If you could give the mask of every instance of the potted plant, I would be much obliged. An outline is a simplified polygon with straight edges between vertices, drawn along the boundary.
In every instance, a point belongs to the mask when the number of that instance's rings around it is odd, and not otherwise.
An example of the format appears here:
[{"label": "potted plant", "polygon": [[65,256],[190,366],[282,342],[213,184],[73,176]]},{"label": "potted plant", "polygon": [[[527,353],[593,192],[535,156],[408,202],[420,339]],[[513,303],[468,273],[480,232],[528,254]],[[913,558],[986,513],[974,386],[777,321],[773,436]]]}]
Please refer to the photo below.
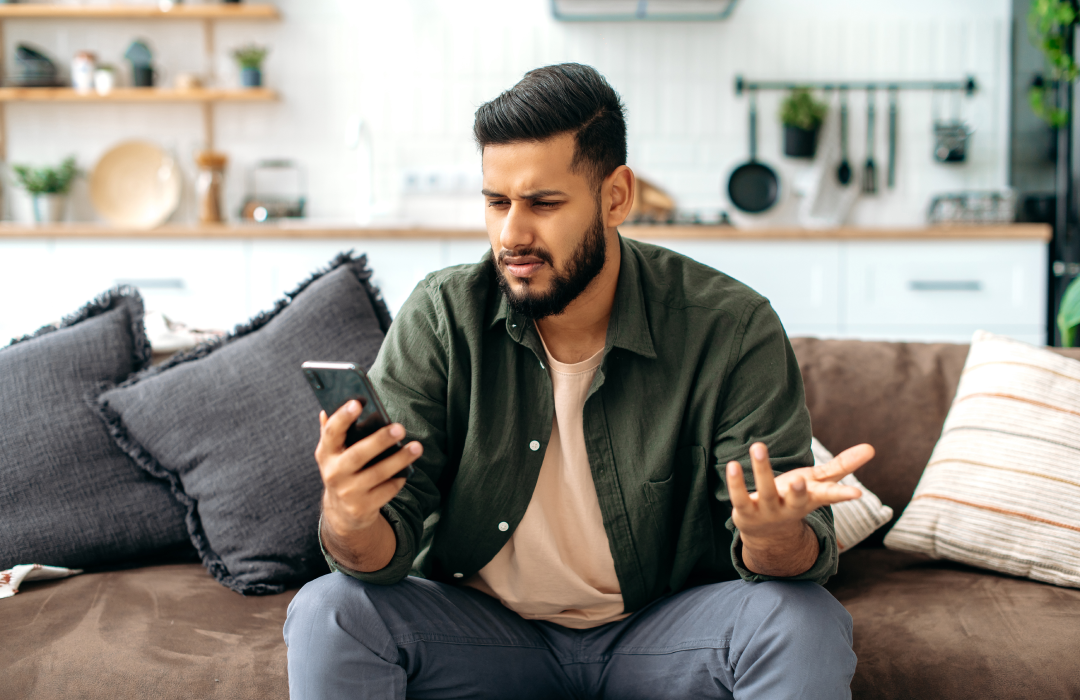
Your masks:
[{"label": "potted plant", "polygon": [[1032,83],[1028,96],[1030,105],[1034,113],[1055,129],[1064,126],[1068,119],[1068,111],[1058,105],[1057,82],[1073,82],[1080,76],[1080,70],[1071,54],[1073,28],[1079,18],[1071,0],[1032,0],[1028,20],[1031,42],[1044,54],[1049,75]]},{"label": "potted plant", "polygon": [[818,132],[827,112],[827,104],[815,99],[808,88],[796,88],[786,97],[781,106],[780,118],[784,128],[784,151],[786,156],[804,158],[812,158],[815,152]]},{"label": "potted plant", "polygon": [[12,169],[18,182],[32,197],[34,219],[36,223],[57,223],[64,217],[67,194],[74,179],[79,173],[73,157],[68,157],[56,168],[46,167],[34,168],[24,165],[14,165]]},{"label": "potted plant", "polygon": [[268,53],[268,48],[259,46],[255,44],[250,44],[233,50],[232,55],[241,67],[241,84],[245,87],[260,87],[262,83],[262,77],[261,66],[263,61]]}]

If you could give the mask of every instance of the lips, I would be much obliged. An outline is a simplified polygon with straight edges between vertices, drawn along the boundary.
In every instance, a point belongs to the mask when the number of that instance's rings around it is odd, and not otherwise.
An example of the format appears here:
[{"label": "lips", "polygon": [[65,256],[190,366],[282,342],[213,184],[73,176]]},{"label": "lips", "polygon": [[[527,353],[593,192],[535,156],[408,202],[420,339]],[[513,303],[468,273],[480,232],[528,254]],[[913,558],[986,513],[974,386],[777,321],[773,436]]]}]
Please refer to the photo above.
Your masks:
[{"label": "lips", "polygon": [[507,256],[503,260],[505,266],[508,272],[515,277],[520,278],[527,278],[533,275],[541,269],[545,263],[540,258],[533,256],[523,256],[517,257]]}]

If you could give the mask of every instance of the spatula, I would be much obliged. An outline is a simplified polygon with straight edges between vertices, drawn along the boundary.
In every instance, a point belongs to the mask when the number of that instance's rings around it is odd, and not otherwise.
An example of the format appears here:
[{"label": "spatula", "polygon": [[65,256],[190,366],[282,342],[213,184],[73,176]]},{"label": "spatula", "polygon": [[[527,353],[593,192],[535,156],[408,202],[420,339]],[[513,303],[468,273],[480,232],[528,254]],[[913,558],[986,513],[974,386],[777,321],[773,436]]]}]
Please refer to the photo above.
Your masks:
[{"label": "spatula", "polygon": [[837,169],[837,180],[841,185],[846,186],[851,182],[852,172],[848,159],[847,135],[848,119],[847,90],[842,88],[840,92],[840,141],[841,161]]},{"label": "spatula", "polygon": [[862,185],[862,193],[867,194],[873,194],[877,192],[876,175],[876,168],[874,160],[875,91],[871,87],[867,92],[867,158],[863,174]]}]

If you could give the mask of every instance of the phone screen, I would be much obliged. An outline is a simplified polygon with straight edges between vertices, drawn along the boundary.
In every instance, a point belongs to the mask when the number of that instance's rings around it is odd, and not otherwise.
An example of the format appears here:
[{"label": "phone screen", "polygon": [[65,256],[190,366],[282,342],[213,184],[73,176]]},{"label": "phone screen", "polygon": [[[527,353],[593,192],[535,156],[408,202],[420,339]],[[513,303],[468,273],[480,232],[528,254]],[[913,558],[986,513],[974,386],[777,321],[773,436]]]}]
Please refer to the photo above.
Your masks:
[{"label": "phone screen", "polygon": [[[365,372],[353,363],[325,362],[304,362],[301,369],[328,418],[350,400],[356,399],[361,407],[361,413],[346,432],[345,443],[346,448],[377,431],[391,422],[374,388]],[[373,464],[396,452],[405,445],[399,442],[374,458],[369,464]],[[410,465],[396,476],[410,476],[413,469]]]}]

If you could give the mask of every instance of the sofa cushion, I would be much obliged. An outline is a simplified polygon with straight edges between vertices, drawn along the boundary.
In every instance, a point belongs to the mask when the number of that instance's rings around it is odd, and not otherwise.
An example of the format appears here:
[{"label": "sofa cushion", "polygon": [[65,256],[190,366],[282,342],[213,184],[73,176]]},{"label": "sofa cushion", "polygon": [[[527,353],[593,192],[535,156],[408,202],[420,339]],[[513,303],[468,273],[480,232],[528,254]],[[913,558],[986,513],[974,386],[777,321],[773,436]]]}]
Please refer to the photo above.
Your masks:
[{"label": "sofa cushion", "polygon": [[859,660],[851,687],[854,700],[906,700],[912,698],[933,698],[937,700],[983,700],[987,698],[1080,698],[1080,669],[1071,650],[1080,649],[1080,590],[1061,588],[912,554],[882,549],[857,548],[842,557],[839,572],[825,585],[850,612],[854,621],[854,649]]},{"label": "sofa cushion", "polygon": [[220,586],[199,563],[148,566],[135,569],[90,573],[63,580],[25,584],[19,594],[3,601],[4,650],[0,657],[0,677],[4,678],[2,696],[23,699],[85,698],[183,700],[194,698],[220,698],[260,700],[287,700],[286,649],[282,636],[287,607],[296,591],[265,597],[241,597]]},{"label": "sofa cushion", "polygon": [[[954,395],[968,350],[968,345],[909,343],[792,338],[791,343],[800,363],[814,433],[828,449],[837,452],[865,441],[876,448],[876,457],[857,472],[858,479],[894,510],[894,522],[910,500],[939,436]],[[880,547],[888,525],[868,537],[860,547]],[[1054,349],[1058,354],[1080,359],[1080,349]]]},{"label": "sofa cushion", "polygon": [[0,492],[0,570],[27,563],[80,567],[141,556],[162,549],[191,546],[187,544],[183,509],[171,498],[167,484],[142,471],[112,440],[96,414],[91,400],[101,384],[119,382],[148,363],[151,352],[143,331],[143,305],[136,289],[118,288],[101,295],[56,327],[47,327],[0,350]]},{"label": "sofa cushion", "polygon": [[118,444],[149,473],[168,480],[177,499],[186,507],[189,534],[206,567],[223,584],[244,594],[273,593],[327,571],[317,537],[322,484],[313,454],[319,438],[318,404],[299,367],[306,360],[353,361],[366,368],[374,361],[389,323],[389,314],[370,282],[365,259],[343,255],[333,261],[328,271],[306,282],[285,301],[224,338],[213,340],[161,365],[152,367],[98,397],[100,406]]},{"label": "sofa cushion", "polygon": [[944,558],[1060,585],[1080,588],[1080,362],[1008,338],[979,331],[973,339],[958,390],[941,435],[909,505],[884,540],[887,547]]}]

